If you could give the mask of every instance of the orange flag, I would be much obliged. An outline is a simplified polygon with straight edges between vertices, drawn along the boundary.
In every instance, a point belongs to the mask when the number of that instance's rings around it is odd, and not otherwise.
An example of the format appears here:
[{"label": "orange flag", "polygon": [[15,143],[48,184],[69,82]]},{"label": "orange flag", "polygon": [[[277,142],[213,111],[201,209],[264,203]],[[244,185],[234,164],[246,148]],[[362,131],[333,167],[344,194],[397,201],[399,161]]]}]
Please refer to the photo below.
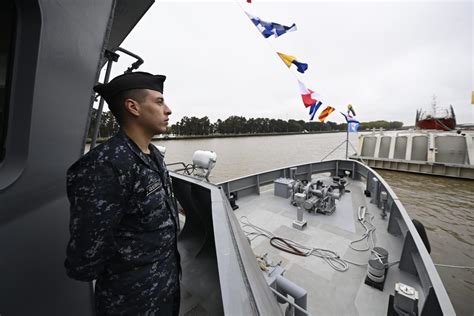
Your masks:
[{"label": "orange flag", "polygon": [[334,108],[330,106],[329,106],[325,108],[321,113],[319,117],[319,119],[321,122],[325,122],[324,121],[333,111],[335,111],[335,108]]}]

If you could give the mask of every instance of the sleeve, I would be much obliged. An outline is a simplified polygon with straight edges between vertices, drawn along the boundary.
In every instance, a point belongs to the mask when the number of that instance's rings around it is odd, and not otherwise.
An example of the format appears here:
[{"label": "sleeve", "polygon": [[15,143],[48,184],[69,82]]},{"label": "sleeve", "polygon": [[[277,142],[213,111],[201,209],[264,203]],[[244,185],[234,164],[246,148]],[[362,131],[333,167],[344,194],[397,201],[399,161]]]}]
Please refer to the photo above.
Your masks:
[{"label": "sleeve", "polygon": [[172,180],[169,174],[166,164],[164,160],[164,155],[157,149],[156,148],[155,155],[156,155],[158,160],[161,165],[160,169],[163,171],[164,178],[166,182],[169,203],[172,210],[171,210],[174,217],[177,228],[177,232],[180,232],[181,230],[179,218],[179,212],[178,207],[177,200],[174,194],[174,192]]},{"label": "sleeve", "polygon": [[109,259],[114,255],[115,250],[113,233],[123,214],[123,199],[125,192],[113,167],[104,163],[88,163],[77,166],[72,166],[67,172],[67,192],[70,204],[70,238],[67,248],[67,254],[65,265],[68,276],[74,279],[84,281],[92,281],[100,275]]}]

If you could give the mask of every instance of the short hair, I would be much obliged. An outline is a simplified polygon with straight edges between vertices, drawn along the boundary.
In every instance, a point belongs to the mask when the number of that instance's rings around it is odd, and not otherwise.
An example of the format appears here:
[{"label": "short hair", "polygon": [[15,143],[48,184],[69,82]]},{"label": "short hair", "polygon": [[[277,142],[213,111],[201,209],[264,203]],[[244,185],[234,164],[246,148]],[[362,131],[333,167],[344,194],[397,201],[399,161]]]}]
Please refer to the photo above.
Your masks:
[{"label": "short hair", "polygon": [[124,104],[127,99],[132,99],[140,103],[144,101],[148,94],[148,91],[145,89],[131,89],[129,90],[125,90],[120,92],[112,98],[111,104],[109,104],[109,108],[112,113],[117,121],[119,125],[122,125],[124,119],[125,109]]}]

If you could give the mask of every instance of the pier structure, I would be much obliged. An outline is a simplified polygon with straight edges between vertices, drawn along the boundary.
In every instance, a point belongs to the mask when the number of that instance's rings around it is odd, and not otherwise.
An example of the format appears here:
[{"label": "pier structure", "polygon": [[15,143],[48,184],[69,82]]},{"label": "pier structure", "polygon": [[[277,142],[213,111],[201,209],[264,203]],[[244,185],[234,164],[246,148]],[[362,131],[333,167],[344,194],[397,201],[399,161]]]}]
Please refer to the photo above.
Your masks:
[{"label": "pier structure", "polygon": [[411,130],[399,132],[387,132],[379,131],[359,136],[359,142],[358,151],[356,155],[351,156],[351,158],[364,162],[371,167],[375,168],[445,176],[459,178],[474,179],[474,133],[469,131],[453,132],[445,132],[426,130]]}]

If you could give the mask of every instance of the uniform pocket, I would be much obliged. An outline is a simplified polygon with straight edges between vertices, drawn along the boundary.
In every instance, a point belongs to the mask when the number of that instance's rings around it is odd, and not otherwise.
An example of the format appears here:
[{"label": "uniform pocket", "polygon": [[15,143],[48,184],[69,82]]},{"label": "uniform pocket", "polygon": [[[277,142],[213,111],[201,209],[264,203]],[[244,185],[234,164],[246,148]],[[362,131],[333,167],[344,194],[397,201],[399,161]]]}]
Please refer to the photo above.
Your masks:
[{"label": "uniform pocket", "polygon": [[146,230],[153,229],[164,228],[161,227],[163,223],[168,221],[169,217],[169,212],[167,208],[166,201],[166,194],[161,185],[160,184],[160,188],[155,190],[147,195],[146,193],[141,201],[138,201],[138,208],[137,217],[139,224],[143,225],[142,228]]}]

